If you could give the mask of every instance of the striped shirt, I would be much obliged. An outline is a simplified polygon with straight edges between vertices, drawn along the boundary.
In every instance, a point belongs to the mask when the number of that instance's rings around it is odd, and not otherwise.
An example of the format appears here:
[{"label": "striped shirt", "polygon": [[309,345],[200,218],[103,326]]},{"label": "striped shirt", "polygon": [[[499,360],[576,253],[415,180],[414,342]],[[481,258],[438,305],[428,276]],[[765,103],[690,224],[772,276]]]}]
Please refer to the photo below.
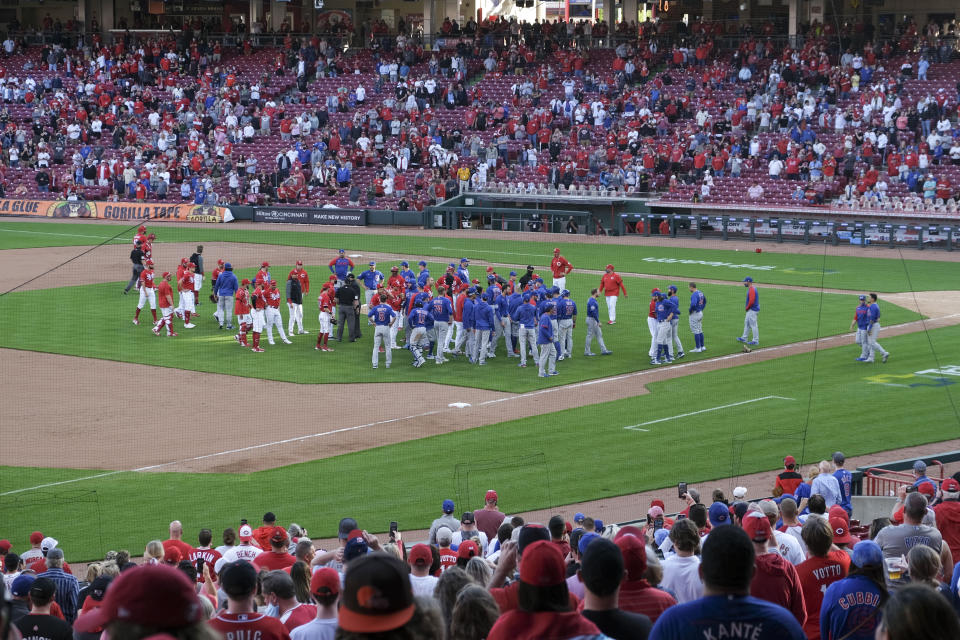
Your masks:
[{"label": "striped shirt", "polygon": [[49,568],[46,572],[39,574],[38,577],[48,578],[55,582],[57,589],[55,599],[62,610],[67,622],[72,625],[77,616],[77,606],[79,591],[79,584],[76,578],[72,575],[65,572],[60,568]]}]

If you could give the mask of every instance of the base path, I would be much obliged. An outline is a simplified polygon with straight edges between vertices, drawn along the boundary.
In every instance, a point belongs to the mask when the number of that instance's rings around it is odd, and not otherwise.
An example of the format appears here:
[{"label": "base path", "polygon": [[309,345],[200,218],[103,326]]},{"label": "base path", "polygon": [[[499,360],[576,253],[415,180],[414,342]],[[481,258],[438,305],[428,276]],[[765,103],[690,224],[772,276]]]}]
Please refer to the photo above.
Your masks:
[{"label": "base path", "polygon": [[[20,372],[7,380],[6,394],[17,399],[0,435],[5,440],[16,437],[17,425],[37,425],[33,434],[46,444],[42,448],[26,447],[19,458],[22,465],[101,469],[118,469],[117,443],[142,443],[123,448],[123,471],[248,472],[365,450],[369,448],[645,394],[650,383],[852,343],[851,333],[634,372],[518,394],[425,383],[384,383],[361,388],[356,385],[309,386],[69,356],[0,349],[0,370]],[[196,389],[195,399],[186,404],[172,400],[163,409],[166,418],[161,432],[154,417],[157,409],[152,399],[143,397],[146,389]],[[957,313],[883,328],[886,337],[960,324],[960,307]],[[221,389],[229,389],[229,398],[265,397],[270,418],[258,426],[247,403],[219,401]],[[108,416],[103,413],[102,399],[107,391],[119,399]],[[344,414],[340,402],[355,396],[356,410]],[[394,398],[389,402],[363,402],[363,398]],[[204,438],[194,437],[202,422]]]}]

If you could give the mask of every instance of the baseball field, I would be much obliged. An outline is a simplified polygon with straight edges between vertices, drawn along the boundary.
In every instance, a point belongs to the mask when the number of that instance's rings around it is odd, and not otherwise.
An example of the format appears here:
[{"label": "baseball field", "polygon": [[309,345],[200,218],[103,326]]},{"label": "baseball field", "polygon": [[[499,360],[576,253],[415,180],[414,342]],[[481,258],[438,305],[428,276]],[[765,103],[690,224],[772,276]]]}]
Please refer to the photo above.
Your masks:
[{"label": "baseball field", "polygon": [[[152,335],[149,307],[132,323],[138,296],[121,294],[130,272],[133,226],[89,221],[47,223],[0,219],[0,372],[4,380],[0,483],[3,537],[25,539],[35,529],[54,532],[71,560],[96,559],[109,548],[141,549],[176,517],[191,532],[204,525],[217,531],[270,511],[307,527],[313,536],[332,536],[340,516],[351,515],[368,529],[381,532],[392,519],[408,531],[429,525],[444,498],[455,498],[459,511],[481,506],[485,489],[497,488],[503,510],[512,513],[549,508],[572,513],[573,505],[687,483],[736,478],[777,468],[788,452],[807,464],[840,450],[850,457],[960,438],[960,294],[955,253],[842,246],[703,242],[650,238],[599,238],[468,231],[340,230],[246,224],[209,226],[151,223],[157,272],[171,271],[201,243],[208,273],[219,258],[232,262],[239,277],[251,277],[263,260],[281,281],[300,259],[315,286],[304,300],[306,334],[254,354],[217,327],[205,283],[197,326],[169,339]],[[435,276],[462,257],[470,258],[471,277],[483,276],[489,264],[502,274],[534,265],[550,284],[548,264],[555,246],[575,267],[566,284],[580,310],[572,359],[558,363],[559,376],[541,379],[533,366],[522,370],[502,349],[482,368],[463,360],[414,368],[408,351],[396,350],[392,369],[371,369],[372,327],[356,343],[330,342],[335,352],[315,352],[317,288],[330,275],[327,265],[341,247],[361,270],[373,259],[384,273],[401,260],[424,261]],[[685,358],[667,366],[649,365],[646,315],[652,287],[680,289]],[[617,304],[617,325],[601,325],[611,357],[583,358],[585,301],[609,262],[615,265],[629,295]],[[858,294],[878,292],[882,311],[881,343],[892,355],[887,363],[859,364],[850,325]],[[734,338],[742,333],[746,275],[753,277],[760,292],[760,347],[748,354]],[[703,317],[707,351],[696,354],[686,320],[687,283],[695,280],[709,301]],[[642,516],[640,505],[619,519]]]}]

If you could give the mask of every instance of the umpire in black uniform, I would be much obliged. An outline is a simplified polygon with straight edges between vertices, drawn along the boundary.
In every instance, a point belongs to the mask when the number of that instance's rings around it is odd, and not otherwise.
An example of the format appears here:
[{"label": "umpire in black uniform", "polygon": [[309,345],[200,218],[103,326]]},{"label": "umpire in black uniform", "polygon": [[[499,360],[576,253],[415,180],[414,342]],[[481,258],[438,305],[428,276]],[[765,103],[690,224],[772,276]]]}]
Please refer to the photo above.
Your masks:
[{"label": "umpire in black uniform", "polygon": [[338,304],[338,323],[336,340],[342,342],[343,327],[348,323],[349,339],[351,343],[361,337],[359,326],[359,315],[361,295],[359,286],[353,273],[348,273],[343,286],[338,289],[335,296]]},{"label": "umpire in black uniform", "polygon": [[140,275],[144,270],[143,259],[144,261],[144,254],[142,250],[140,241],[136,241],[134,249],[131,251],[130,258],[132,265],[132,275],[126,287],[123,292],[125,296],[133,286],[138,282]]}]

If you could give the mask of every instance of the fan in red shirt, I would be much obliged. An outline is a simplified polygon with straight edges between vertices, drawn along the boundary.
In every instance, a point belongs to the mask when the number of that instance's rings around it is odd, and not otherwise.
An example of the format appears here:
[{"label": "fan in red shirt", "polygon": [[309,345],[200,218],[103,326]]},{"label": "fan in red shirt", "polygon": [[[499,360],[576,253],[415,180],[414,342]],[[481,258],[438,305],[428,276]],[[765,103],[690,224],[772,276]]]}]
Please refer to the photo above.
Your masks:
[{"label": "fan in red shirt", "polygon": [[618,607],[623,610],[646,615],[654,622],[668,608],[676,604],[675,598],[665,591],[654,587],[643,577],[647,569],[647,562],[643,531],[636,527],[622,527],[614,540],[623,555],[626,575],[620,589]]},{"label": "fan in red shirt", "polygon": [[201,529],[198,535],[199,546],[193,549],[187,558],[197,568],[198,572],[197,583],[204,583],[203,570],[200,560],[209,568],[210,577],[215,581],[216,579],[215,567],[218,560],[222,557],[221,554],[210,546],[212,541],[212,533],[210,529]]},{"label": "fan in red shirt", "polygon": [[833,544],[833,532],[827,520],[819,516],[811,515],[804,524],[801,534],[809,552],[808,559],[796,567],[802,587],[807,616],[804,628],[809,640],[820,640],[820,612],[824,593],[829,585],[847,576],[851,560],[850,555]]},{"label": "fan in red shirt", "polygon": [[188,558],[194,549],[191,545],[182,540],[183,530],[182,525],[180,521],[175,520],[170,523],[169,528],[170,539],[163,541],[164,552],[168,554],[170,549],[176,548],[179,552],[182,559]]},{"label": "fan in red shirt", "polygon": [[172,324],[173,306],[173,294],[170,282],[172,275],[168,272],[163,272],[157,291],[158,302],[161,313],[161,319],[153,328],[154,334],[159,336],[164,324],[168,330],[168,336],[173,337],[177,335],[173,330]]},{"label": "fan in red shirt", "polygon": [[257,570],[251,563],[241,560],[224,566],[221,570],[221,587],[228,597],[227,608],[221,611],[217,616],[209,621],[210,626],[229,640],[244,640],[248,639],[267,640],[290,640],[289,630],[277,619],[256,611],[254,602],[257,589]]},{"label": "fan in red shirt", "polygon": [[288,544],[289,540],[286,531],[281,527],[274,527],[273,532],[269,540],[269,551],[261,554],[256,557],[253,562],[254,566],[259,570],[265,569],[270,570],[280,570],[292,566],[296,561],[295,557],[289,554],[288,549]]},{"label": "fan in red shirt", "polygon": [[[272,571],[263,577],[261,590],[266,604],[276,606],[278,610],[277,618],[284,626],[288,632],[311,621],[317,614],[317,606],[310,604],[300,603],[297,599],[293,581],[290,575],[283,571]],[[271,554],[265,553],[258,556],[257,560]]]},{"label": "fan in red shirt", "polygon": [[805,624],[807,616],[803,591],[797,571],[792,564],[779,553],[776,548],[770,549],[770,541],[774,536],[769,520],[762,511],[748,511],[742,521],[742,526],[754,544],[755,556],[755,571],[751,584],[751,595],[781,606],[790,611],[801,625]]},{"label": "fan in red shirt", "polygon": [[625,286],[620,275],[614,272],[614,264],[608,264],[601,279],[600,288],[604,293],[608,309],[608,325],[616,324],[616,304],[621,289],[625,298],[628,297]]}]

